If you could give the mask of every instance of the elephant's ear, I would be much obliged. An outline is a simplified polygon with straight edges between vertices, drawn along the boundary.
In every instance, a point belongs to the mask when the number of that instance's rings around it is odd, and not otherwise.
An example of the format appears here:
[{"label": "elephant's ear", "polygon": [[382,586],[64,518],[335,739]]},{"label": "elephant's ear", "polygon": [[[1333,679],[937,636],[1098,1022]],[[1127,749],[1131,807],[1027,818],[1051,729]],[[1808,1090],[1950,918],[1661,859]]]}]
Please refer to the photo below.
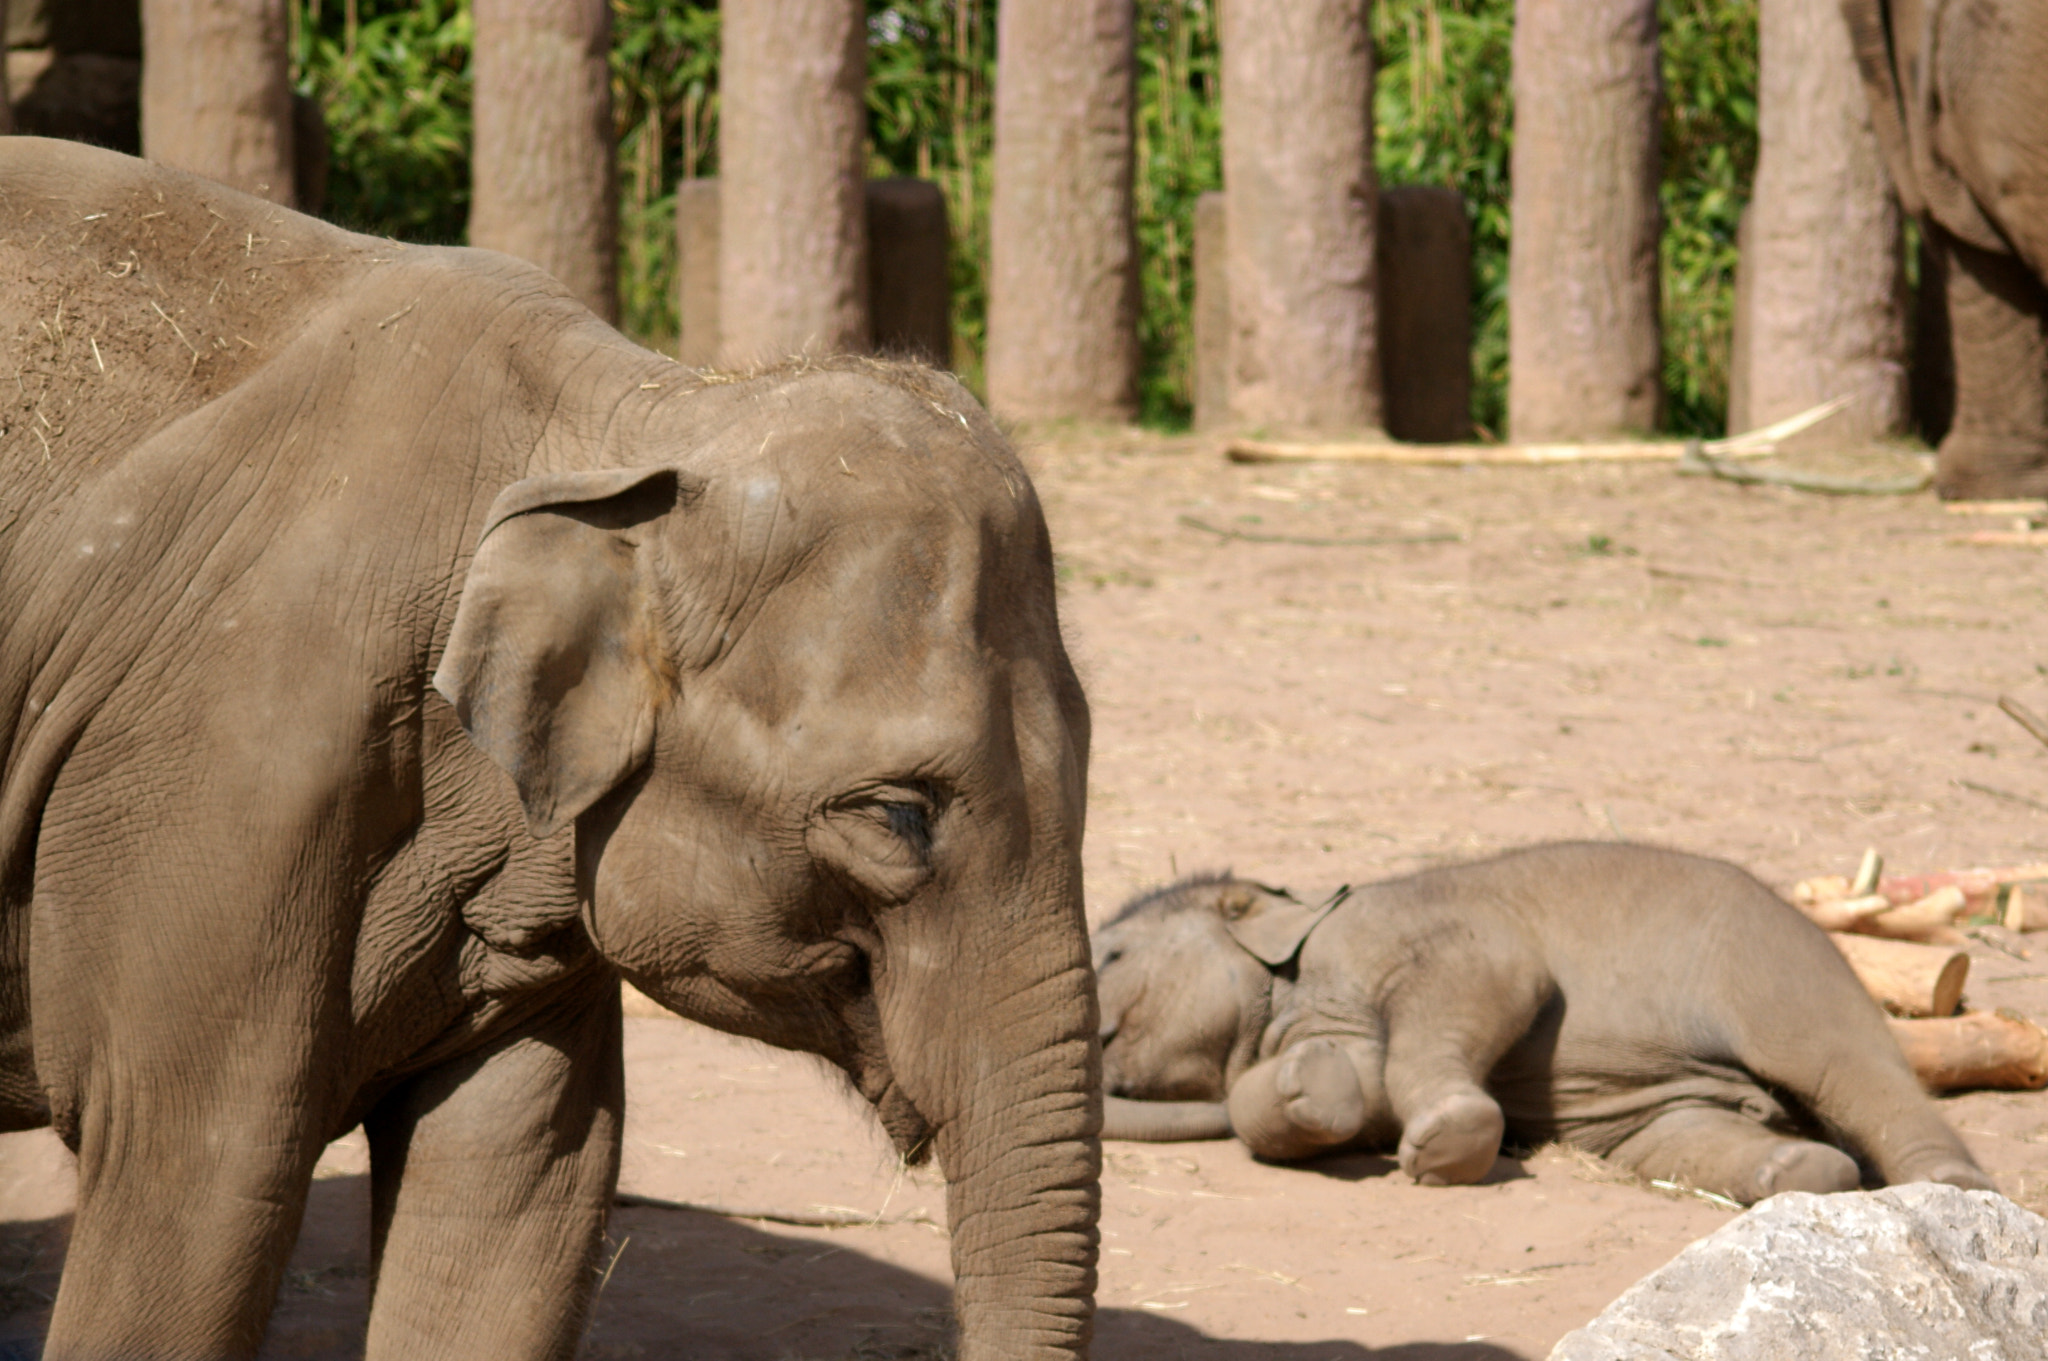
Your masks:
[{"label": "elephant's ear", "polygon": [[548,837],[633,773],[652,752],[655,713],[667,690],[648,573],[641,565],[643,526],[675,509],[685,492],[674,468],[644,468],[541,475],[506,487],[491,507],[433,686],[452,704],[469,737],[513,778],[534,836]]},{"label": "elephant's ear", "polygon": [[1319,906],[1309,908],[1282,890],[1245,883],[1232,883],[1219,895],[1217,906],[1226,928],[1241,947],[1267,965],[1277,969],[1292,960],[1313,928],[1351,893],[1347,884]]}]

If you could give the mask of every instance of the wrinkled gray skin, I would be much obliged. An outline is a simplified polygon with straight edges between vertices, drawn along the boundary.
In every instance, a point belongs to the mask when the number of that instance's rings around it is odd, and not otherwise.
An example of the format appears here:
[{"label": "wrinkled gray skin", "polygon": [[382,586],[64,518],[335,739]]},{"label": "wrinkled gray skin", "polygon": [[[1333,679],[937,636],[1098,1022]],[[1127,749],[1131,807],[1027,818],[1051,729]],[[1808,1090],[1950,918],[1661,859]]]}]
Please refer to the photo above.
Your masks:
[{"label": "wrinkled gray skin", "polygon": [[2048,495],[2048,224],[2048,102],[2042,84],[2048,65],[2048,7],[2037,0],[1841,0],[1890,175],[1904,208],[1920,216],[1945,286],[1954,369],[1954,418],[1938,450],[1937,488],[1945,498],[1990,499]]},{"label": "wrinkled gray skin", "polygon": [[1992,1185],[1919,1088],[1876,1006],[1823,933],[1745,872],[1724,862],[1616,843],[1561,843],[1364,887],[1323,914],[1272,888],[1228,878],[1189,881],[1136,900],[1094,936],[1104,1040],[1105,1138],[1216,1138],[1235,1131],[1259,1157],[1290,1161],[1341,1148],[1397,1147],[1400,1167],[1425,1184],[1469,1184],[1492,1168],[1505,1131],[1530,1144],[1557,1139],[1609,1158],[1645,1178],[1682,1180],[1748,1204],[1780,1190],[1838,1191],[1859,1185],[1858,1155],[1886,1182],[1933,1180],[1979,1189]]},{"label": "wrinkled gray skin", "polygon": [[1079,871],[1089,716],[1057,631],[1049,540],[1029,480],[979,407],[951,380],[919,368],[847,361],[708,383],[622,339],[536,270],[488,252],[408,248],[351,235],[187,176],[81,146],[0,138],[0,337],[22,379],[0,401],[0,1130],[52,1124],[79,1155],[80,1201],[45,1354],[52,1361],[250,1357],[257,1348],[323,1145],[360,1121],[371,1140],[374,1266],[370,1358],[549,1358],[573,1352],[618,1163],[622,1093],[619,974],[685,1016],[836,1063],[907,1156],[935,1151],[947,1176],[962,1357],[1073,1357],[1085,1351],[1093,1304],[1099,1075]]}]

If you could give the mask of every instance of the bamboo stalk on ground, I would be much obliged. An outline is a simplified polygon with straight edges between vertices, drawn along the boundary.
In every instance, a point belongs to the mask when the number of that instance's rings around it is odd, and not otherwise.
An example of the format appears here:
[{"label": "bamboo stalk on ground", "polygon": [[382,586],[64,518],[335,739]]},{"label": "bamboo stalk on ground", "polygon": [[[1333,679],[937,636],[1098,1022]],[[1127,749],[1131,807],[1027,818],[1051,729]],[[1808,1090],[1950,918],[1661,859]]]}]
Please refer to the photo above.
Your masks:
[{"label": "bamboo stalk on ground", "polygon": [[1677,440],[1491,444],[1415,444],[1392,441],[1336,442],[1279,441],[1237,437],[1226,446],[1229,460],[1240,463],[1355,462],[1461,466],[1466,464],[1535,465],[1597,461],[1680,461],[1692,447],[1719,458],[1767,456],[1775,452],[1777,444],[1835,414],[1848,404],[1840,397],[1773,424],[1725,439],[1696,442]]}]

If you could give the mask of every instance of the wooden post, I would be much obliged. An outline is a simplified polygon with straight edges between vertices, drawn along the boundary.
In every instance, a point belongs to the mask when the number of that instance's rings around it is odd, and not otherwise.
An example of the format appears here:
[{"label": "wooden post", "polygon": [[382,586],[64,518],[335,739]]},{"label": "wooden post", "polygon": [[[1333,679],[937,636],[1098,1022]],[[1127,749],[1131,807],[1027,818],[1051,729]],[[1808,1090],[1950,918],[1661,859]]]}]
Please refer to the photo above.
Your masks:
[{"label": "wooden post", "polygon": [[913,358],[942,367],[950,367],[952,352],[949,261],[950,239],[944,193],[936,182],[910,177],[867,180],[864,198],[869,242],[869,291],[874,349],[881,354]]},{"label": "wooden post", "polygon": [[717,178],[695,178],[679,183],[676,194],[677,265],[679,317],[678,362],[694,368],[709,368],[717,363],[720,347],[719,315],[720,243],[720,187]]},{"label": "wooden post", "polygon": [[616,187],[609,79],[610,7],[606,0],[475,0],[471,244],[517,256],[545,269],[601,317],[616,321]]},{"label": "wooden post", "polygon": [[141,86],[142,149],[145,157],[290,206],[294,203],[293,117],[288,65],[285,0],[142,0],[144,56]]},{"label": "wooden post", "polygon": [[1374,294],[1376,197],[1371,115],[1373,71],[1367,0],[1294,0],[1273,6],[1230,0],[1220,9],[1224,123],[1222,137],[1230,316],[1230,404],[1234,420],[1280,433],[1375,431],[1384,422]]},{"label": "wooden post", "polygon": [[[944,194],[935,182],[912,179],[867,180],[864,197],[869,248],[869,289],[875,350],[943,366],[951,363],[949,232]],[[691,367],[714,367],[721,349],[720,298],[721,187],[716,177],[683,181],[676,194],[679,321],[678,360]]]},{"label": "wooden post", "polygon": [[1463,197],[1452,188],[1412,185],[1380,190],[1377,230],[1378,344],[1382,365],[1385,427],[1390,437],[1402,441],[1455,442],[1471,437],[1470,228]]},{"label": "wooden post", "polygon": [[[1386,433],[1394,440],[1436,442],[1464,440],[1471,434],[1470,275],[1470,227],[1461,195],[1445,187],[1399,186],[1379,193],[1376,229],[1376,319]],[[1215,191],[1199,196],[1194,211],[1193,400],[1195,428],[1214,429],[1229,424],[1230,331],[1225,194]]]},{"label": "wooden post", "polygon": [[722,10],[720,86],[720,362],[733,367],[772,361],[791,354],[863,351],[869,347],[868,246],[863,196],[867,11],[860,0],[726,0]]},{"label": "wooden post", "polygon": [[0,135],[12,134],[13,128],[11,99],[6,70],[6,57],[8,49],[9,11],[8,0],[0,0]]},{"label": "wooden post", "polygon": [[1011,419],[1125,421],[1136,415],[1138,268],[1132,201],[1134,7],[1129,0],[1033,0],[998,7],[997,78],[994,95],[994,183],[990,222],[987,387],[991,409]]},{"label": "wooden post", "polygon": [[1509,431],[1513,442],[1536,443],[1614,438],[1656,429],[1662,398],[1659,317],[1659,103],[1658,28],[1655,0],[1517,0],[1513,45],[1515,125],[1509,300]]},{"label": "wooden post", "polygon": [[1902,223],[1837,0],[1762,0],[1760,8],[1760,150],[1753,192],[1741,235],[1735,351],[1728,430],[1752,429],[1841,395],[1853,398],[1850,407],[1808,438],[1837,444],[1899,434],[1907,427],[1908,299],[1904,269]]}]

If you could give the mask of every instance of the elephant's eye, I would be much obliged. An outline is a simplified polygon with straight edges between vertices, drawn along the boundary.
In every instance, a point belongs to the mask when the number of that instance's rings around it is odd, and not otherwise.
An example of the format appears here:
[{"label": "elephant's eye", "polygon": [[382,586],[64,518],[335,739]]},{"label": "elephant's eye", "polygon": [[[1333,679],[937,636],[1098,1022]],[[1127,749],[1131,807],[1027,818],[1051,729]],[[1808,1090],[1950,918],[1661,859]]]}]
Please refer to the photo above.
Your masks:
[{"label": "elephant's eye", "polygon": [[923,803],[884,801],[882,805],[892,831],[912,846],[920,857],[928,856],[932,841],[929,808]]},{"label": "elephant's eye", "polygon": [[931,858],[943,805],[943,793],[921,781],[868,787],[822,809],[805,836],[812,853],[890,903],[905,901],[932,873]]}]

